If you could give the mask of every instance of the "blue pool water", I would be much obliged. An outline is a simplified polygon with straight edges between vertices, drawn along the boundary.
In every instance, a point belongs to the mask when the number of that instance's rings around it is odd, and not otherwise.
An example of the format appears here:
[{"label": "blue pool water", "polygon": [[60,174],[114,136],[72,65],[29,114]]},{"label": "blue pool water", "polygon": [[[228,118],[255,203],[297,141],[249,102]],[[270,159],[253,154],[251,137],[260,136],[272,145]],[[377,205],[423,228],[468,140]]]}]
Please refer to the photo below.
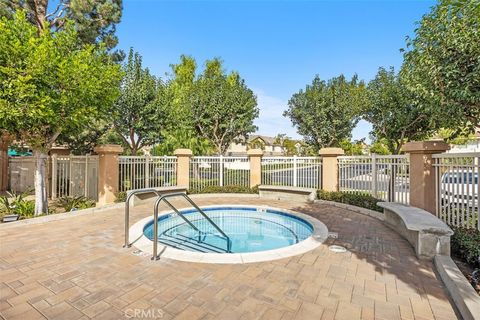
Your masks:
[{"label": "blue pool water", "polygon": [[[254,252],[275,249],[295,244],[309,237],[313,231],[313,227],[303,219],[278,210],[258,208],[220,207],[202,209],[207,216],[218,225],[231,240],[231,253],[238,253]],[[179,216],[172,214],[159,217],[158,232],[158,241],[163,244],[183,250],[199,252],[212,252],[223,253],[227,252],[227,239],[210,224],[195,210],[180,211],[195,226],[197,231],[187,223]],[[144,235],[153,241],[153,221],[144,226]]]}]

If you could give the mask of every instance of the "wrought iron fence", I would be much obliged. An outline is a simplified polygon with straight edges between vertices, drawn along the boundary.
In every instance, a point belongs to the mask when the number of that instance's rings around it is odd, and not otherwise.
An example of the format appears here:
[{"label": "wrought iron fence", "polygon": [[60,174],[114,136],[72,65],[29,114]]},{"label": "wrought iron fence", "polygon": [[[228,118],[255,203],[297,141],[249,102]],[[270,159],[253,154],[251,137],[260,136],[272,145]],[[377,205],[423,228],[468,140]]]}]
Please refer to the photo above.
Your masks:
[{"label": "wrought iron fence", "polygon": [[320,189],[322,185],[321,176],[322,178],[322,159],[318,157],[294,157],[263,157],[261,163],[261,178],[262,184],[268,185],[289,186],[311,188]]},{"label": "wrought iron fence", "polygon": [[119,156],[119,191],[127,191],[132,189],[136,189],[157,187],[172,186],[176,185],[177,157],[173,156]]},{"label": "wrought iron fence", "polygon": [[190,178],[189,176],[191,190],[199,191],[209,186],[223,186],[232,185],[244,187],[250,187],[250,165],[248,157],[241,157],[207,156],[197,156],[191,158],[190,163]]},{"label": "wrought iron fence", "polygon": [[435,189],[436,193],[436,215],[445,222],[451,226],[470,228],[480,230],[480,224],[479,219],[480,213],[479,198],[480,151],[475,153],[457,153],[437,154],[433,155],[435,171],[436,185]]},{"label": "wrought iron fence", "polygon": [[387,201],[409,204],[410,169],[409,164],[409,157],[406,155],[394,155],[382,156],[373,154],[372,156],[343,156],[338,158],[339,174],[339,190],[345,192],[364,193],[369,194],[379,199]]}]

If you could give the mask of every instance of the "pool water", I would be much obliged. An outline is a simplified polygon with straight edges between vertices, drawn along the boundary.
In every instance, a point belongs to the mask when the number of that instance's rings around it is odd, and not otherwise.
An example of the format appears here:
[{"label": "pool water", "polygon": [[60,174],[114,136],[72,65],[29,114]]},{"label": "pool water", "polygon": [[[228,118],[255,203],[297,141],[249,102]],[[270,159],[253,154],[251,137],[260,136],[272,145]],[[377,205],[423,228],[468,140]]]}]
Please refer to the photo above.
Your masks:
[{"label": "pool water", "polygon": [[[243,207],[216,207],[202,209],[211,220],[221,228],[231,241],[231,253],[243,253],[277,249],[295,244],[309,237],[313,232],[313,227],[307,222],[300,218],[282,211],[270,209]],[[180,211],[197,229],[193,228],[178,215],[172,214],[159,217],[158,232],[158,241],[162,244],[187,251],[224,253],[228,252],[226,238],[195,210]],[[153,241],[153,220],[144,227],[144,235]]]}]

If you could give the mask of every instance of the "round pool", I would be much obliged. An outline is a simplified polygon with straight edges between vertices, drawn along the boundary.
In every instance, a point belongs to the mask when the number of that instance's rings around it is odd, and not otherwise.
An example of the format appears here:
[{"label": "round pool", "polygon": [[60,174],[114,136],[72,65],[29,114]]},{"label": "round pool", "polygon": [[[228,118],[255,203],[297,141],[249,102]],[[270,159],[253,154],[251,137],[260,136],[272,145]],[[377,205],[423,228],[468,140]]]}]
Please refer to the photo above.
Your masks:
[{"label": "round pool", "polygon": [[[202,209],[215,225],[222,230],[223,234],[196,210],[184,210],[180,211],[187,221],[180,216],[172,213],[159,217],[157,241],[165,245],[187,251],[210,253],[244,253],[271,250],[289,246],[301,242],[313,234],[313,226],[303,219],[283,211],[259,208],[239,207],[214,207]],[[153,220],[144,227],[144,234],[148,239],[153,240]]]},{"label": "round pool", "polygon": [[[202,210],[223,233],[219,231],[193,208],[184,209],[180,210],[185,219],[169,210],[159,213],[158,224],[158,234],[156,238],[158,245],[157,258],[165,258],[183,261],[202,263],[246,263],[275,260],[305,253],[318,247],[325,241],[328,235],[328,229],[322,222],[308,215],[295,211],[264,206],[240,205],[217,205],[215,206],[201,206]],[[149,216],[136,222],[130,229],[129,241],[139,250],[132,252],[137,255],[153,256],[153,218]]]}]

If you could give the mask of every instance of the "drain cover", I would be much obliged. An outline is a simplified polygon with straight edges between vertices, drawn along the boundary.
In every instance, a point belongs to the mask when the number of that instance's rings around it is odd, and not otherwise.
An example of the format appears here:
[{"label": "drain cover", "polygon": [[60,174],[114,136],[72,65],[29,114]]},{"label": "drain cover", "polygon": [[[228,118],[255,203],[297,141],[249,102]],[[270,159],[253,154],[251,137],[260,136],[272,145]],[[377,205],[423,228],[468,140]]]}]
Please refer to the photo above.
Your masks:
[{"label": "drain cover", "polygon": [[328,232],[328,238],[330,238],[337,239],[338,237],[338,233],[336,232]]},{"label": "drain cover", "polygon": [[330,247],[329,245],[329,250],[336,253],[343,253],[347,252],[347,249],[344,247],[336,245],[331,245]]}]

